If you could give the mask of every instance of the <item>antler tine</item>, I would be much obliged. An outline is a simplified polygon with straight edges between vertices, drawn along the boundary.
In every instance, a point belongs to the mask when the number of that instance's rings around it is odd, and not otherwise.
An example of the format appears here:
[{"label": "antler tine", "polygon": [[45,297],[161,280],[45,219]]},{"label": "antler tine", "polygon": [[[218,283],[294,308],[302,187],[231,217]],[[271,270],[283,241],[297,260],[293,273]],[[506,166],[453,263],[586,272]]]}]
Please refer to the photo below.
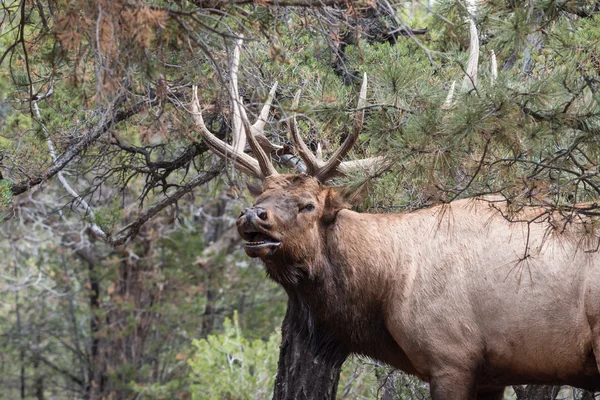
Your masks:
[{"label": "antler tine", "polygon": [[452,105],[455,89],[456,81],[453,81],[450,88],[443,107],[447,107]]},{"label": "antler tine", "polygon": [[469,55],[466,73],[463,83],[463,90],[467,90],[474,89],[477,84],[477,73],[479,57],[479,47],[478,32],[474,21],[471,19],[469,20],[470,26],[470,40]]},{"label": "antler tine", "polygon": [[319,163],[323,162],[322,146],[321,143],[318,143],[317,145],[316,154],[316,158]]},{"label": "antler tine", "polygon": [[491,50],[491,82],[492,86],[494,84],[496,79],[497,79],[498,73],[497,61],[496,56],[494,50]]},{"label": "antler tine", "polygon": [[387,169],[392,163],[392,161],[382,156],[377,156],[364,159],[355,160],[347,161],[342,162],[337,169],[338,172],[344,175],[348,175],[354,172],[361,171],[365,171],[371,175],[376,174],[381,171]]},{"label": "antler tine", "polygon": [[192,110],[191,111],[192,118],[200,130],[200,134],[207,146],[216,154],[222,158],[230,157],[238,169],[247,174],[255,177],[262,180],[264,177],[259,164],[256,160],[242,152],[238,152],[230,145],[219,139],[209,131],[204,122],[200,108],[197,92],[197,86],[193,86]]},{"label": "antler tine", "polygon": [[261,171],[265,178],[271,176],[278,175],[278,174],[270,159],[270,155],[267,155],[258,142],[252,131],[252,127],[249,122],[247,115],[243,107],[241,98],[238,98],[237,103],[240,111],[241,119],[243,125],[247,140],[253,153],[255,155]]},{"label": "antler tine", "polygon": [[244,127],[242,122],[240,108],[240,104],[236,101],[239,95],[238,78],[239,62],[240,64],[241,47],[243,43],[242,39],[235,40],[235,45],[230,70],[230,95],[232,103],[232,144],[237,153],[243,153],[246,145],[246,137],[243,131]]},{"label": "antler tine", "polygon": [[257,133],[254,134],[264,134],[264,129],[272,104],[278,85],[277,80],[272,87],[268,95],[266,102],[262,108],[258,118],[252,126],[253,130]]},{"label": "antler tine", "polygon": [[[264,126],[277,88],[277,83],[275,83],[269,94],[267,101],[263,107],[259,117],[255,124],[251,126],[248,120],[238,89],[238,73],[241,53],[241,49],[243,42],[242,38],[236,40],[235,45],[230,72],[231,78],[231,93],[233,112],[234,149],[239,153],[243,153],[247,140],[256,158],[260,169],[265,178],[269,176],[278,174],[274,167],[270,161],[270,155],[267,155],[257,141],[254,135],[257,133],[262,134],[264,130]],[[275,148],[277,147],[271,144]]]},{"label": "antler tine", "polygon": [[264,129],[277,88],[277,82],[275,82],[269,93],[267,100],[262,108],[258,118],[255,123],[251,127],[251,131],[254,137],[255,137],[262,148],[268,155],[275,151],[283,149],[283,146],[277,145],[273,143],[268,139],[264,133]]},{"label": "antler tine", "polygon": [[[236,168],[245,173],[260,179],[264,179],[270,176],[278,174],[270,160],[270,151],[281,147],[271,144],[263,134],[265,125],[277,88],[277,83],[274,84],[255,124],[251,126],[248,120],[238,89],[238,73],[241,53],[242,39],[236,40],[230,68],[230,95],[232,103],[233,144],[230,145],[219,139],[209,131],[204,122],[200,109],[196,86],[193,87],[192,112],[192,118],[200,130],[200,134],[210,149],[221,158],[231,157],[235,164]],[[256,160],[243,152],[247,141],[256,157]],[[264,146],[268,148],[268,155],[258,142],[257,135]]]},{"label": "antler tine", "polygon": [[298,107],[300,98],[301,90],[298,90],[294,98],[292,105],[292,115],[288,120],[288,126],[290,131],[290,135],[293,142],[299,155],[304,161],[306,165],[308,174],[314,176],[318,173],[321,165],[318,160],[313,154],[300,136],[298,132],[296,117],[296,111]]},{"label": "antler tine", "polygon": [[355,143],[362,129],[364,117],[364,110],[363,108],[366,102],[367,88],[367,75],[365,72],[359,96],[354,122],[353,132],[348,136],[344,142],[334,153],[328,162],[322,167],[321,167],[316,176],[319,181],[324,182],[331,177],[336,174],[338,166],[340,165],[344,157]]}]

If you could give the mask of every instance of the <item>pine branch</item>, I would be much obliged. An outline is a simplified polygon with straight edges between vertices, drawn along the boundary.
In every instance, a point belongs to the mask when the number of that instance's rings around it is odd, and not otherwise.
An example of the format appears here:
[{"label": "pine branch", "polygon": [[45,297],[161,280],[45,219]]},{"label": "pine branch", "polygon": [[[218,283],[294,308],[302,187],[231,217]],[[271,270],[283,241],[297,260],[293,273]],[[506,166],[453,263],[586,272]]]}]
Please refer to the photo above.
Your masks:
[{"label": "pine branch", "polygon": [[[101,136],[115,125],[139,113],[148,105],[153,102],[142,101],[127,109],[118,111],[108,110],[109,116],[104,118],[100,125],[94,130],[86,134],[82,134],[78,142],[71,146],[60,156],[55,161],[52,166],[45,171],[32,178],[13,184],[11,191],[14,196],[19,195],[44,182],[58,174],[61,171],[77,156],[87,149],[91,145],[98,140]],[[118,98],[112,104],[119,103],[122,98]]]}]

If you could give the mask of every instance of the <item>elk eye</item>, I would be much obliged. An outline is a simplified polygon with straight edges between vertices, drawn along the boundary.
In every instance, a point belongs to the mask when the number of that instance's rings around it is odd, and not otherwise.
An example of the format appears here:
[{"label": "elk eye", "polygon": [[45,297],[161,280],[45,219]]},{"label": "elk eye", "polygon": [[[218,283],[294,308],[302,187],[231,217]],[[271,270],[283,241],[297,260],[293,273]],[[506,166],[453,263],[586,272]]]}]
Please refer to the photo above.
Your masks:
[{"label": "elk eye", "polygon": [[314,211],[315,207],[314,204],[310,203],[307,204],[300,208],[300,212],[309,212]]}]

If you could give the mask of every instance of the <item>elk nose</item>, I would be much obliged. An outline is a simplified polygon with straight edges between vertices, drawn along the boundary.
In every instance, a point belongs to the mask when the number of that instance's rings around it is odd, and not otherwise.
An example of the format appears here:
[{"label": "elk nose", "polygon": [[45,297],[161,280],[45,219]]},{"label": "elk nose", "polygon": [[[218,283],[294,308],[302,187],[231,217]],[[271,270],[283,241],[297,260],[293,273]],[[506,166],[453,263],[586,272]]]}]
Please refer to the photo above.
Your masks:
[{"label": "elk nose", "polygon": [[264,221],[268,218],[268,214],[266,210],[262,208],[258,207],[257,209],[256,207],[256,213],[258,217],[259,218]]},{"label": "elk nose", "polygon": [[257,208],[246,208],[242,210],[240,215],[239,218],[245,217],[246,221],[251,222],[254,218],[258,217],[261,220],[266,221],[268,218],[268,211],[263,208],[259,207],[255,207]]}]

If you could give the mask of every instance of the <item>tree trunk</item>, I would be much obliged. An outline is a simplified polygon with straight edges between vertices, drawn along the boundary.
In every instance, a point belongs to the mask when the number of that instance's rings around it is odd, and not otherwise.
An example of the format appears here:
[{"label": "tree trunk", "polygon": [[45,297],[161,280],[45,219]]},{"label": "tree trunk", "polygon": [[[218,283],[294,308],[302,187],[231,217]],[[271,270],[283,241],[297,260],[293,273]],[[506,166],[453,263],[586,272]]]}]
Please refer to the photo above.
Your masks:
[{"label": "tree trunk", "polygon": [[379,387],[377,393],[377,399],[384,400],[393,400],[397,398],[398,392],[398,385],[401,372],[398,370],[393,370],[389,371],[385,369],[387,368],[378,367],[375,372]]},{"label": "tree trunk", "polygon": [[[101,267],[99,259],[94,252],[94,248],[90,245],[89,247],[79,248],[75,250],[78,257],[88,265],[88,279],[89,289],[88,293],[90,342],[88,346],[89,351],[85,352],[87,359],[87,379],[82,373],[82,377],[83,386],[82,390],[83,398],[87,400],[101,398],[104,391],[104,385],[107,380],[106,365],[99,352],[102,344],[100,336],[101,323],[99,317],[102,311],[100,301],[101,295],[100,291],[101,287],[100,272]],[[72,323],[76,326],[75,310],[71,307]],[[65,273],[67,273],[66,262],[63,258],[63,263],[65,266]],[[76,329],[74,336],[75,339],[79,333]]]},{"label": "tree trunk", "polygon": [[594,400],[595,398],[595,396],[594,392],[592,392],[584,390],[580,390],[581,396],[581,400]]},{"label": "tree trunk", "polygon": [[341,367],[345,359],[330,359],[320,358],[312,348],[306,339],[295,334],[291,328],[291,320],[289,302],[288,303],[288,311],[282,325],[282,341],[278,366],[278,371],[275,383],[273,400],[306,400],[310,399],[329,400],[335,400]]},{"label": "tree trunk", "polygon": [[521,385],[512,387],[517,395],[517,400],[551,400],[555,398],[558,393],[560,386],[542,385]]},{"label": "tree trunk", "polygon": [[99,351],[101,348],[100,329],[101,325],[99,318],[101,313],[100,296],[101,296],[100,289],[101,286],[99,276],[99,272],[96,267],[96,263],[88,262],[88,277],[90,286],[89,293],[90,319],[89,318],[90,332],[90,363],[88,367],[88,380],[89,386],[85,390],[85,398],[96,398],[104,392],[104,385],[107,379],[105,364],[101,358]]}]

